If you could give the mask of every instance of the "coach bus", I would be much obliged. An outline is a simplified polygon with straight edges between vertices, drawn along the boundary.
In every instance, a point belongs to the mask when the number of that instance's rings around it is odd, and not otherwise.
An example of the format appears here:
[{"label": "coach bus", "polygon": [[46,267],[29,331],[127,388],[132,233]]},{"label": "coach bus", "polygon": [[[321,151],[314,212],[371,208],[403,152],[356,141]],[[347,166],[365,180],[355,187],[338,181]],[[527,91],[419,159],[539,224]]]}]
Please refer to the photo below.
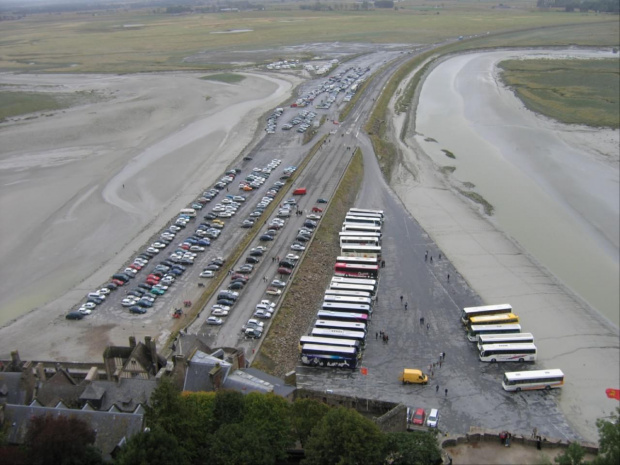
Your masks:
[{"label": "coach bus", "polygon": [[336,262],[343,263],[358,264],[375,265],[379,265],[379,260],[375,257],[349,257],[339,256],[336,258]]},{"label": "coach bus", "polygon": [[340,238],[340,247],[351,245],[367,245],[380,246],[381,244],[380,238],[371,236],[344,236]]},{"label": "coach bus", "polygon": [[358,291],[340,290],[336,290],[328,289],[325,291],[325,295],[336,296],[344,296],[357,297],[372,298],[371,294],[368,292]]},{"label": "coach bus", "polygon": [[479,355],[480,361],[487,362],[515,362],[536,361],[537,355],[537,349],[534,343],[525,343],[521,344],[497,344],[483,345],[479,351]]},{"label": "coach bus", "polygon": [[350,339],[329,337],[305,336],[300,337],[300,352],[302,344],[311,344],[326,345],[337,346],[352,347],[356,349],[359,354],[361,351],[361,345],[360,341],[354,339]]},{"label": "coach bus", "polygon": [[559,388],[563,386],[564,382],[564,373],[559,369],[551,369],[547,370],[538,370],[515,372],[506,372],[503,379],[502,386],[505,391],[516,391],[542,389],[550,390],[552,388]]},{"label": "coach bus", "polygon": [[310,335],[316,337],[322,337],[344,339],[351,339],[359,342],[362,347],[365,345],[366,333],[362,331],[324,328],[315,328],[317,327],[311,329]]},{"label": "coach bus", "polygon": [[379,216],[383,219],[385,219],[384,216],[384,211],[382,210],[365,209],[357,208],[351,208],[350,207],[349,212],[350,213],[358,214],[356,213],[374,214]]},{"label": "coach bus", "polygon": [[515,334],[521,332],[521,328],[520,324],[516,324],[512,323],[512,324],[483,325],[472,325],[468,327],[467,339],[471,342],[475,342],[479,341],[479,336],[483,334]]},{"label": "coach bus", "polygon": [[358,291],[367,292],[374,296],[376,291],[375,290],[375,286],[369,285],[332,282],[330,285],[329,289],[334,290],[339,290]]},{"label": "coach bus", "polygon": [[379,266],[377,265],[354,264],[344,263],[336,263],[334,266],[334,274],[337,276],[349,277],[372,278],[377,278],[379,273]]},{"label": "coach bus", "polygon": [[331,320],[347,322],[359,322],[367,324],[369,320],[369,315],[365,313],[360,313],[346,312],[338,310],[326,310],[322,309],[317,312],[317,318],[323,320]]},{"label": "coach bus", "polygon": [[321,309],[331,311],[344,312],[361,313],[366,314],[370,320],[372,313],[372,306],[365,304],[348,303],[340,302],[332,302],[324,301],[321,306]]},{"label": "coach bus", "polygon": [[382,236],[381,232],[369,231],[340,231],[339,233],[339,237],[340,239],[350,237],[363,237],[378,238],[380,241]]},{"label": "coach bus", "polygon": [[369,297],[360,296],[338,295],[332,295],[326,293],[324,296],[324,301],[327,302],[341,303],[362,305],[366,305],[371,306],[372,304],[372,299]]},{"label": "coach bus", "polygon": [[331,346],[311,344],[303,344],[301,354],[301,361],[304,365],[315,366],[319,366],[347,368],[353,369],[357,367],[358,354],[355,348],[339,346]]},{"label": "coach bus", "polygon": [[467,307],[462,310],[461,320],[464,325],[466,325],[469,323],[470,318],[478,316],[491,315],[506,313],[512,313],[513,307],[509,304],[501,304],[497,305],[491,305],[472,307]]},{"label": "coach bus", "polygon": [[380,259],[381,255],[381,246],[365,246],[357,245],[359,246],[352,245],[348,245],[341,248],[341,255],[349,257],[367,257]]},{"label": "coach bus", "polygon": [[502,314],[488,315],[481,316],[471,317],[469,321],[468,326],[475,325],[507,324],[512,323],[519,323],[519,317],[512,313],[506,313]]},{"label": "coach bus", "polygon": [[343,224],[342,231],[347,232],[370,232],[382,234],[382,230],[381,226],[377,226],[359,223],[347,223],[346,220]]},{"label": "coach bus", "polygon": [[331,320],[319,320],[321,319],[315,321],[314,327],[318,328],[337,329],[353,331],[361,331],[367,334],[367,327],[365,323],[357,322],[346,322]]},{"label": "coach bus", "polygon": [[478,350],[480,350],[481,346],[490,344],[507,343],[534,343],[534,337],[532,333],[488,333],[483,333],[478,335]]},{"label": "coach bus", "polygon": [[360,216],[353,216],[346,214],[344,222],[347,223],[354,223],[372,225],[381,227],[383,222],[381,218],[377,218]]}]

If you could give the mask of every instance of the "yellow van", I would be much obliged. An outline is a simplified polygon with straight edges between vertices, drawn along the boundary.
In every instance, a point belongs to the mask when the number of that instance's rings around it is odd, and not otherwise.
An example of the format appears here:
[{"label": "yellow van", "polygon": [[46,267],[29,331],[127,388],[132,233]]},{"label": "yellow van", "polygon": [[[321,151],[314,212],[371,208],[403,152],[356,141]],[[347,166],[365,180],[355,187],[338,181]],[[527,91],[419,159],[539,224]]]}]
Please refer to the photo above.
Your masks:
[{"label": "yellow van", "polygon": [[404,369],[399,379],[404,384],[428,384],[428,376],[418,369]]}]

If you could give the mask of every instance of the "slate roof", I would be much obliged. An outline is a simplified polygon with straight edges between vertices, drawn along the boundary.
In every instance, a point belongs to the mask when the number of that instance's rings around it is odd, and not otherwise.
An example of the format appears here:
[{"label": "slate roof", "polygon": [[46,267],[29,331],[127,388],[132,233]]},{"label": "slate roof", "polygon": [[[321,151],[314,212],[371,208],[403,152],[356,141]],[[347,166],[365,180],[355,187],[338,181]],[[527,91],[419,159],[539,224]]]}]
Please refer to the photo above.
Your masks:
[{"label": "slate roof", "polygon": [[110,459],[111,453],[124,437],[128,438],[143,430],[143,415],[132,413],[113,413],[98,411],[80,410],[61,408],[36,407],[17,405],[5,405],[4,411],[8,434],[7,439],[9,444],[23,444],[28,428],[30,417],[49,414],[55,416],[68,416],[84,420],[96,433],[95,446],[101,450],[104,459]]},{"label": "slate roof", "polygon": [[26,391],[20,388],[20,383],[22,376],[22,372],[0,372],[0,404],[8,403],[11,404],[24,404],[26,401]]},{"label": "slate roof", "polygon": [[[90,401],[96,402],[99,398],[101,403],[100,410],[104,411],[109,409],[113,406],[124,412],[133,412],[140,404],[147,404],[152,393],[157,386],[157,380],[133,379],[125,379],[121,378],[118,382],[112,381],[93,381],[84,391],[80,397],[81,402]],[[102,397],[95,397],[99,395]]]},{"label": "slate roof", "polygon": [[242,372],[264,381],[273,385],[273,392],[278,395],[284,397],[288,397],[296,390],[295,386],[285,384],[284,380],[268,374],[262,371],[252,368],[244,368],[237,371]]},{"label": "slate roof", "polygon": [[212,369],[219,363],[223,371],[221,379],[225,379],[230,371],[231,367],[230,363],[197,350],[190,360],[186,372],[183,390],[192,392],[205,391],[214,391],[209,374]]}]

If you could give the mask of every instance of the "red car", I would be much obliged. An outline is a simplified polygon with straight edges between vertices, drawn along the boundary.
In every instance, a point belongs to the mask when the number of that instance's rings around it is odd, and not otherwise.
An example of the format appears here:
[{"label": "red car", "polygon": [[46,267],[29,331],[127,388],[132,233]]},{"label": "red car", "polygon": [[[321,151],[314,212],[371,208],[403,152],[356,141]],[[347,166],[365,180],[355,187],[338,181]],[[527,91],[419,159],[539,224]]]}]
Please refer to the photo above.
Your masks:
[{"label": "red car", "polygon": [[292,270],[288,268],[284,267],[279,267],[277,271],[278,273],[284,275],[288,275],[292,274]]},{"label": "red car", "polygon": [[424,409],[420,408],[418,408],[415,412],[413,416],[412,423],[415,425],[424,425],[424,423],[426,415]]},{"label": "red car", "polygon": [[312,212],[315,213],[320,213],[324,211],[320,208],[315,206],[315,207],[312,208]]},{"label": "red car", "polygon": [[110,281],[118,286],[122,286],[126,283],[125,282],[117,279],[112,279],[114,280]]}]

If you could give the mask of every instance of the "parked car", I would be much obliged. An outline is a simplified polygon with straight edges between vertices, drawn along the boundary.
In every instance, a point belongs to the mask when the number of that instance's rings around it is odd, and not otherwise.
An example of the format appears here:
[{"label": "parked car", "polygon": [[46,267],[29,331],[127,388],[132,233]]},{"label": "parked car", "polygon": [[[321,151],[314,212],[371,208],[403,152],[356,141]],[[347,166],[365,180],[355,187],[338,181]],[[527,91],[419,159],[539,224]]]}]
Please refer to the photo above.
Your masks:
[{"label": "parked car", "polygon": [[266,293],[270,295],[281,295],[282,293],[283,292],[279,289],[274,287],[269,287],[268,289],[267,287]]},{"label": "parked car", "polygon": [[201,272],[199,276],[202,278],[213,278],[215,275],[214,271],[210,270],[205,270]]},{"label": "parked car", "polygon": [[278,274],[285,275],[289,275],[293,273],[292,269],[285,267],[279,267],[277,271]]},{"label": "parked car", "polygon": [[66,319],[71,320],[79,320],[83,319],[85,315],[81,313],[78,311],[72,311],[74,312],[70,312],[66,315]]},{"label": "parked car", "polygon": [[223,320],[220,318],[216,316],[209,316],[206,321],[207,324],[210,325],[221,325],[223,324]]},{"label": "parked car", "polygon": [[147,313],[147,309],[137,305],[136,305],[129,307],[129,311],[130,313],[139,314],[143,314]]},{"label": "parked car", "polygon": [[431,409],[431,410],[427,418],[427,426],[432,428],[436,428],[438,423],[438,410],[436,409]]},{"label": "parked car", "polygon": [[425,411],[423,408],[417,408],[415,412],[412,419],[412,423],[415,425],[424,425],[424,421],[426,416]]},{"label": "parked car", "polygon": [[228,316],[229,312],[230,311],[219,309],[220,308],[216,308],[212,310],[211,315],[213,316],[220,317],[224,317]]}]

